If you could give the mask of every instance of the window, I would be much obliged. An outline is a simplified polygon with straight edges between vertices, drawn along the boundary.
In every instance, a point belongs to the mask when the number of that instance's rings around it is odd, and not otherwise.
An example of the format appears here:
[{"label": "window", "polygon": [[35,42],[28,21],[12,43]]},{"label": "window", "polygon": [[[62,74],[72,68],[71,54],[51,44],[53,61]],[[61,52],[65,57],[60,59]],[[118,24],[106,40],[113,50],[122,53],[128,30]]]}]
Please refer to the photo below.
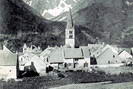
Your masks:
[{"label": "window", "polygon": [[73,38],[73,35],[69,35],[69,38]]},{"label": "window", "polygon": [[75,61],[78,61],[78,59],[75,59]]},{"label": "window", "polygon": [[9,70],[10,73],[12,70]]},{"label": "window", "polygon": [[68,63],[68,66],[72,66],[72,63]]},{"label": "window", "polygon": [[84,67],[88,67],[88,63],[86,61],[84,64]]},{"label": "window", "polygon": [[68,64],[66,63],[64,63],[64,67],[67,68]]},{"label": "window", "polygon": [[115,58],[115,55],[113,55],[113,58]]},{"label": "window", "polygon": [[94,57],[90,57],[90,64],[92,65],[96,65],[97,63],[97,59],[96,61],[95,55]]},{"label": "window", "polygon": [[73,32],[74,31],[69,31],[69,34],[72,34]]},{"label": "window", "polygon": [[78,59],[74,59],[74,63],[78,64]]},{"label": "window", "polygon": [[48,59],[47,57],[47,62],[49,62]]},{"label": "window", "polygon": [[21,58],[21,61],[23,61],[23,58]]},{"label": "window", "polygon": [[108,60],[108,64],[111,64],[110,60],[109,62]]}]

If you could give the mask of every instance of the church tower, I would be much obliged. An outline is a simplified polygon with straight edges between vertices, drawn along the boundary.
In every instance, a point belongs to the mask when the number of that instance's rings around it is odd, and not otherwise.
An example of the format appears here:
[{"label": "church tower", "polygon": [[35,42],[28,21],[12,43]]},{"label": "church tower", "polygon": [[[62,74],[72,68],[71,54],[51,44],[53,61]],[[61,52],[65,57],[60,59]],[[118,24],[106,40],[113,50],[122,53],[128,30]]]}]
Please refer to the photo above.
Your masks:
[{"label": "church tower", "polygon": [[67,20],[67,24],[65,32],[65,45],[68,47],[74,48],[75,46],[75,30],[72,17],[71,9],[69,9],[68,17]]}]

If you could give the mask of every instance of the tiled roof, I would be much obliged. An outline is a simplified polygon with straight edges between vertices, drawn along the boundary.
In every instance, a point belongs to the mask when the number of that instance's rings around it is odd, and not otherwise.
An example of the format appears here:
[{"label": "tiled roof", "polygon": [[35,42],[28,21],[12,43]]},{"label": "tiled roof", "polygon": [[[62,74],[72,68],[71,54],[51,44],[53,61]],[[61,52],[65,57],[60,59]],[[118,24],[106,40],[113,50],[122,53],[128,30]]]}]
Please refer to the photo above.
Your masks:
[{"label": "tiled roof", "polygon": [[64,48],[64,55],[66,59],[75,58],[85,58],[83,57],[83,53],[81,49],[81,48]]},{"label": "tiled roof", "polygon": [[40,56],[44,56],[42,57],[47,56],[56,48],[53,47],[49,47],[43,51],[40,55]]},{"label": "tiled roof", "polygon": [[89,47],[85,46],[87,47],[81,47],[83,54],[83,55],[85,58],[89,58],[90,56],[90,51]]},{"label": "tiled roof", "polygon": [[79,48],[64,48],[66,47],[57,48],[53,50],[52,51],[49,55],[49,57],[48,58],[50,63],[59,63],[64,62],[64,59],[70,59],[79,58],[77,59],[89,58],[90,56],[90,54],[89,47],[87,46]]},{"label": "tiled roof", "polygon": [[64,58],[63,54],[64,56],[63,51],[63,49],[62,48],[58,48],[54,50],[50,53],[49,58],[49,62],[52,63],[60,63],[65,61],[63,60]]}]

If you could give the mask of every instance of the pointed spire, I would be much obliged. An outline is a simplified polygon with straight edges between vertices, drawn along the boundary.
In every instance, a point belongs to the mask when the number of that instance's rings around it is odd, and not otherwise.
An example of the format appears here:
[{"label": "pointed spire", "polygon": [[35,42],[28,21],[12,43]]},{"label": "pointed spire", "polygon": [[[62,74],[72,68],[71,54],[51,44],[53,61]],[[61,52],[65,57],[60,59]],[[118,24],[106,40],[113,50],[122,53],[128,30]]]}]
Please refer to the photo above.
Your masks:
[{"label": "pointed spire", "polygon": [[24,42],[23,48],[27,48],[26,42],[25,44]]},{"label": "pointed spire", "polygon": [[70,7],[69,10],[67,18],[67,29],[72,28],[74,24],[73,23],[72,13]]}]

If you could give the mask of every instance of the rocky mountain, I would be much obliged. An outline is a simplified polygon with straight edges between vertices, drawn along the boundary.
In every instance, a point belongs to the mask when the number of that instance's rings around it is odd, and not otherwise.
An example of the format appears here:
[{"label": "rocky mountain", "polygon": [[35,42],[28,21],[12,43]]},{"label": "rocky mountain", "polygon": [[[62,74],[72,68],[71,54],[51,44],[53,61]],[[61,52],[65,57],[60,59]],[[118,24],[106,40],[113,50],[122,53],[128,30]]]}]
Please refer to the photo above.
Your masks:
[{"label": "rocky mountain", "polygon": [[43,16],[48,19],[53,19],[53,18],[58,16],[63,13],[69,10],[70,7],[71,9],[76,5],[82,1],[83,0],[24,0],[25,2],[36,10]]},{"label": "rocky mountain", "polygon": [[[0,13],[1,11],[0,16],[1,20],[0,25],[1,29],[0,30],[0,41],[2,42],[5,40],[7,40],[7,46],[12,50],[22,50],[22,47],[24,43],[27,43],[29,45],[33,44],[37,46],[41,46],[43,49],[47,47],[48,45],[52,46],[59,45],[57,46],[64,45],[65,36],[64,31],[65,33],[66,23],[66,22],[51,21],[44,18],[39,14],[37,12],[34,8],[32,8],[26,4],[21,0],[1,0],[0,3],[0,8],[1,6]],[[75,25],[76,33],[76,43],[77,47],[80,43],[80,45],[86,45],[89,43],[93,43],[96,41],[95,38],[98,35],[97,32],[93,32],[92,30],[85,27],[79,25]],[[99,35],[100,37],[100,34]]]}]

